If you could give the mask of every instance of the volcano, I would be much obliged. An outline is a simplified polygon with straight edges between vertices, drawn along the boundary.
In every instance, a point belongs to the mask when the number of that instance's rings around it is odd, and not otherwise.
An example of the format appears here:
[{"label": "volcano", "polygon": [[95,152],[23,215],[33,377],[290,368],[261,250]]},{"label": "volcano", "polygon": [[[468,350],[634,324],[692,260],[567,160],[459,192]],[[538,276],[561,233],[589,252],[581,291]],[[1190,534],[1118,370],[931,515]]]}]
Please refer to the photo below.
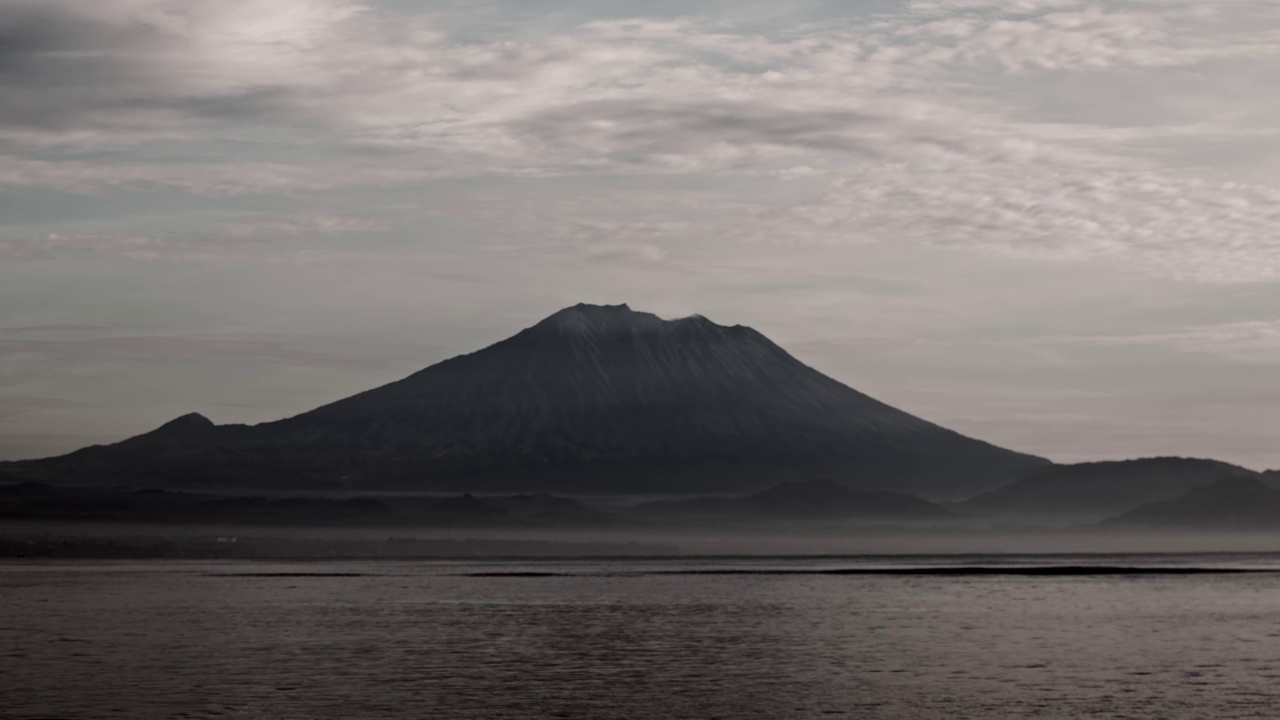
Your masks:
[{"label": "volcano", "polygon": [[7,464],[0,469],[21,479],[145,485],[167,484],[346,489],[399,488],[432,491],[551,491],[641,493],[742,492],[788,480],[828,477],[854,489],[889,489],[951,500],[994,488],[1049,464],[1043,459],[1006,450],[947,430],[866,396],[806,366],[757,331],[743,326],[721,326],[699,315],[670,321],[623,306],[580,305],[562,310],[489,348],[438,363],[403,379],[286,419],[255,425],[216,425],[197,413],[181,417],[152,432],[113,445],[95,446],[56,458]]}]

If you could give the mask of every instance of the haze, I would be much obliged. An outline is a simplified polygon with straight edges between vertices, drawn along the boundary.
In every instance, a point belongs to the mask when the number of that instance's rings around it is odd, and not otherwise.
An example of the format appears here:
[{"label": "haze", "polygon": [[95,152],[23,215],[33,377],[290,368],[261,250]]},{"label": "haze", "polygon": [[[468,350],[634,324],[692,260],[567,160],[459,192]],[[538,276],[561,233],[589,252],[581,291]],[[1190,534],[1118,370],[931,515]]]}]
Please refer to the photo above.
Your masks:
[{"label": "haze", "polygon": [[39,457],[137,434],[193,410],[221,423],[266,421],[300,412],[491,343],[573,302],[627,303],[672,317],[699,312],[723,324],[748,323],[821,371],[895,406],[966,434],[1060,462],[1170,454],[1208,456],[1257,468],[1280,466],[1272,432],[1280,417],[1272,376],[1280,354],[1278,101],[1268,92],[1280,50],[1280,6],[1240,0],[1084,3],[1071,0],[957,0],[953,2],[347,2],[340,0],[0,0],[0,458]]}]

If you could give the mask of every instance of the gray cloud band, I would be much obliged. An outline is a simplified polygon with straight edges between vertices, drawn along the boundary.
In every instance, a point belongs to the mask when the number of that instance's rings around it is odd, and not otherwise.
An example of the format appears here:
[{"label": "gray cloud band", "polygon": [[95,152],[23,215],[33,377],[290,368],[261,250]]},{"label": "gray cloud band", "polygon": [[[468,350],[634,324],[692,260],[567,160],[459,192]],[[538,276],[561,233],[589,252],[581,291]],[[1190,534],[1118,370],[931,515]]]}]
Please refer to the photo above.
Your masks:
[{"label": "gray cloud band", "polygon": [[[1067,1],[904,3],[896,11],[781,29],[768,37],[711,20],[663,18],[597,20],[541,37],[458,38],[438,14],[415,16],[347,0],[118,0],[91,4],[69,0],[0,0],[0,184],[77,192],[166,191],[236,195],[302,194],[417,184],[437,178],[624,175],[750,176],[808,183],[809,196],[784,208],[762,204],[748,217],[708,218],[702,242],[919,242],[1051,260],[1116,259],[1148,272],[1216,282],[1270,279],[1280,266],[1280,248],[1267,230],[1280,218],[1280,194],[1265,185],[1236,183],[1161,160],[1173,150],[1261,131],[1223,107],[1174,128],[1155,122],[1124,135],[1111,123],[1063,120],[1026,100],[1023,83],[1090,74],[1102,88],[1113,74],[1148,73],[1155,84],[1170,83],[1169,69],[1196,67],[1204,72],[1251,71],[1280,53],[1280,12],[1248,3],[1134,2],[1103,7]],[[289,137],[293,154],[266,162],[255,156],[263,132]],[[639,252],[648,259],[666,256],[661,244],[689,239],[654,237]],[[216,158],[187,157],[214,140],[228,148]],[[532,227],[530,236],[553,236],[559,229]],[[604,238],[596,256],[617,250]],[[147,142],[164,141],[167,152],[148,149]],[[1260,132],[1259,148],[1274,141]]]}]

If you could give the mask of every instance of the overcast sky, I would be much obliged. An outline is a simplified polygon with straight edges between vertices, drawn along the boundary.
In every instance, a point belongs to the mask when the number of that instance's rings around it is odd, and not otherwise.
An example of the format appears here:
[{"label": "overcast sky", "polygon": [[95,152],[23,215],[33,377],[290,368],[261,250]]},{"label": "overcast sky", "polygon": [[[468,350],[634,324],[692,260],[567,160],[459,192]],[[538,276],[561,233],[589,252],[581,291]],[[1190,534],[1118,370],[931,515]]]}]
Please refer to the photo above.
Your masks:
[{"label": "overcast sky", "polygon": [[224,422],[256,422],[294,414],[501,339],[570,303],[624,303],[671,318],[698,312],[720,323],[752,325],[819,370],[893,405],[978,438],[1063,461],[1173,454],[1211,456],[1256,467],[1280,467],[1280,2],[1265,0],[1090,2],[1055,0],[776,1],[708,0],[377,0],[0,0],[0,458],[41,456],[139,433],[190,410]]}]

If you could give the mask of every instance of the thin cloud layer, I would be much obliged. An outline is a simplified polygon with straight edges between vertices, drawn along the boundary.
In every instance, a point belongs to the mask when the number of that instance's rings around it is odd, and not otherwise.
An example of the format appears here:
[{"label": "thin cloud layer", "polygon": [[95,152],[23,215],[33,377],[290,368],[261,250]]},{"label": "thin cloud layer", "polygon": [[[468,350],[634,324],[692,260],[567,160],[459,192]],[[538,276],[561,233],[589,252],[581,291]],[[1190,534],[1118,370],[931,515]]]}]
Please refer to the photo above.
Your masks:
[{"label": "thin cloud layer", "polygon": [[[450,177],[576,177],[596,175],[759,176],[809,181],[815,192],[784,212],[762,205],[772,242],[918,242],[1051,260],[1108,259],[1176,277],[1232,283],[1270,278],[1280,269],[1280,250],[1265,229],[1277,219],[1280,196],[1269,186],[1234,184],[1161,162],[1143,142],[1172,147],[1204,137],[1266,131],[1232,123],[1232,108],[1206,109],[1192,130],[1053,123],[1019,111],[1017,85],[1092,73],[1104,87],[1109,74],[1166,73],[1230,62],[1259,73],[1280,51],[1280,12],[1246,3],[1128,2],[1107,6],[1065,1],[906,3],[897,11],[751,34],[711,18],[643,18],[588,21],[567,32],[537,37],[466,39],[451,31],[449,10],[410,16],[352,0],[120,0],[93,4],[66,0],[6,0],[0,4],[0,152],[0,184],[82,192],[122,189],[237,195],[320,193],[397,186]],[[230,139],[247,145],[193,163],[182,148]],[[268,163],[254,157],[252,143],[286,137],[294,150]],[[737,218],[708,218],[720,238],[742,238]],[[165,142],[168,152],[143,151],[148,143]]]}]

